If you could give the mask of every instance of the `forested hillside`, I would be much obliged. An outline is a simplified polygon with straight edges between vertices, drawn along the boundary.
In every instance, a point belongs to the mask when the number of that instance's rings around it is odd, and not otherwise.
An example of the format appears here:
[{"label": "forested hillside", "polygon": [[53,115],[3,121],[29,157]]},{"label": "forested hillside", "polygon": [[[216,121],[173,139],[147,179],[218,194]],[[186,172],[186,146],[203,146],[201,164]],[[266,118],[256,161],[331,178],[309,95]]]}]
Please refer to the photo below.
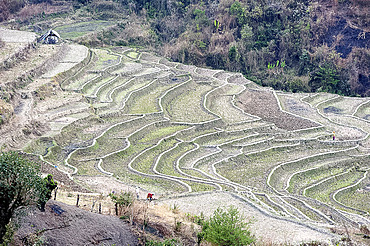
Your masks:
[{"label": "forested hillside", "polygon": [[26,27],[40,32],[56,25],[53,20],[59,17],[69,17],[72,23],[88,19],[114,20],[116,25],[98,33],[80,38],[79,42],[88,46],[107,45],[136,45],[150,49],[175,61],[194,65],[241,72],[248,78],[260,84],[281,90],[292,91],[317,92],[321,91],[356,96],[370,96],[370,53],[369,49],[370,37],[370,2],[366,0],[245,0],[241,1],[227,0],[214,1],[180,0],[119,0],[115,1],[93,0],[64,1],[40,0],[1,0],[0,5],[0,20],[8,20],[15,27]]}]

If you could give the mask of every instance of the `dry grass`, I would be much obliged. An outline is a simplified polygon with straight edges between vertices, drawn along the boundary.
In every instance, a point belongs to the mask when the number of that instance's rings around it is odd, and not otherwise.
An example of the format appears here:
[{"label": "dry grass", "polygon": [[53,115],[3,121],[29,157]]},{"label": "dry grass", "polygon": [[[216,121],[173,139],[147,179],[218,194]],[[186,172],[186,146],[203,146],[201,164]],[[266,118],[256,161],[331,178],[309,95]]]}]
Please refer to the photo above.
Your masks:
[{"label": "dry grass", "polygon": [[65,2],[63,5],[59,6],[54,6],[44,2],[44,3],[35,4],[27,5],[23,8],[22,8],[20,12],[16,14],[16,17],[23,21],[33,17],[38,16],[42,14],[47,14],[45,15],[56,13],[65,12],[69,11],[72,7],[71,3]]},{"label": "dry grass", "polygon": [[[169,207],[165,205],[158,205],[156,200],[149,202],[143,199],[139,200],[135,199],[131,206],[118,209],[118,216],[131,224],[136,226],[136,232],[143,240],[163,240],[162,237],[167,238],[177,238],[186,243],[185,245],[195,244],[196,240],[196,233],[201,230],[200,226],[191,221],[192,216],[181,211],[180,211],[179,207]],[[69,192],[63,189],[58,189],[57,200],[70,205],[76,205],[77,197],[79,193],[79,207],[87,211],[91,211],[95,213],[99,213],[99,204],[101,204],[101,214],[115,215],[115,205],[111,200],[109,196],[105,196],[92,193],[85,193]]]},{"label": "dry grass", "polygon": [[7,103],[4,101],[0,99],[0,125],[5,121],[9,119],[14,112],[14,110],[11,104]]}]

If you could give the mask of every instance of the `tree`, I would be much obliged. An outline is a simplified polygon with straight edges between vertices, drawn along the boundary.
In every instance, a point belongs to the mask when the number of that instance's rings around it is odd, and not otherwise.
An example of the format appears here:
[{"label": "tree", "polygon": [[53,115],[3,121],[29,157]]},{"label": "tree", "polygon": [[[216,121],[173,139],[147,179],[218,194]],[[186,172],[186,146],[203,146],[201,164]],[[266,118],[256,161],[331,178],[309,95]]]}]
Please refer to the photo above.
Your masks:
[{"label": "tree", "polygon": [[109,196],[110,196],[112,201],[114,202],[116,207],[116,212],[118,216],[118,210],[117,206],[119,206],[120,211],[119,212],[120,216],[122,214],[124,209],[131,206],[134,200],[134,196],[132,192],[125,192],[120,194],[110,193]]},{"label": "tree", "polygon": [[247,24],[245,24],[241,30],[241,39],[243,44],[247,51],[248,51],[253,47],[254,43],[254,35],[252,27],[251,27]]},{"label": "tree", "polygon": [[254,237],[253,237],[248,229],[250,222],[245,222],[245,218],[241,215],[237,209],[231,206],[226,212],[220,208],[217,209],[209,220],[204,222],[202,230],[204,234],[204,239],[209,242],[213,245],[226,246],[237,246],[248,245],[255,241]]},{"label": "tree", "polygon": [[236,60],[238,53],[237,48],[235,46],[231,46],[229,49],[229,59],[231,62],[236,61]]},{"label": "tree", "polygon": [[16,209],[22,206],[26,206],[34,203],[38,200],[43,184],[41,177],[39,175],[39,167],[38,165],[23,158],[16,152],[1,152],[0,155],[0,228],[0,244],[6,231],[6,226],[9,222]]},{"label": "tree", "polygon": [[349,94],[349,86],[346,81],[346,79],[341,77],[340,72],[336,69],[334,65],[330,66],[331,65],[323,65],[325,66],[320,66],[314,71],[310,77],[309,85],[311,88],[312,92],[320,91],[327,92],[335,93],[345,95]]},{"label": "tree", "polygon": [[245,14],[245,10],[239,1],[235,1],[230,7],[230,13],[235,16],[236,16],[237,20],[239,25],[242,26],[247,22],[247,19]]}]

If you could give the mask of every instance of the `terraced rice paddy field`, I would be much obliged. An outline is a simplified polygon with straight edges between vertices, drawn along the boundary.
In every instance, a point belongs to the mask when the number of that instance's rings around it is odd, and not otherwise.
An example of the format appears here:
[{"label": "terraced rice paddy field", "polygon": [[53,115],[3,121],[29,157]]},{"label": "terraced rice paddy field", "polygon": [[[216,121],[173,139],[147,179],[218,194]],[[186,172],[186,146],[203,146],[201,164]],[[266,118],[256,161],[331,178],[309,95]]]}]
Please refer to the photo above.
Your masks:
[{"label": "terraced rice paddy field", "polygon": [[[239,74],[178,64],[136,49],[127,48],[91,49],[89,63],[61,82],[62,90],[76,101],[48,109],[48,117],[52,119],[51,124],[52,133],[32,142],[25,148],[26,152],[36,154],[76,179],[87,176],[104,176],[166,196],[213,191],[225,191],[236,195],[267,213],[309,223],[324,224],[341,224],[345,221],[352,225],[369,224],[370,202],[370,117],[370,100],[366,98],[349,98],[325,93],[311,94],[295,94],[275,91],[260,87]],[[59,126],[62,119],[75,117],[70,123]],[[332,140],[332,131],[336,133],[336,139]]]},{"label": "terraced rice paddy field", "polygon": [[91,33],[103,30],[105,26],[106,27],[114,25],[115,23],[108,21],[107,21],[95,20],[97,21],[80,22],[67,25],[64,23],[60,26],[56,27],[55,30],[60,34],[63,39],[69,39],[73,40],[80,37],[85,35]]}]

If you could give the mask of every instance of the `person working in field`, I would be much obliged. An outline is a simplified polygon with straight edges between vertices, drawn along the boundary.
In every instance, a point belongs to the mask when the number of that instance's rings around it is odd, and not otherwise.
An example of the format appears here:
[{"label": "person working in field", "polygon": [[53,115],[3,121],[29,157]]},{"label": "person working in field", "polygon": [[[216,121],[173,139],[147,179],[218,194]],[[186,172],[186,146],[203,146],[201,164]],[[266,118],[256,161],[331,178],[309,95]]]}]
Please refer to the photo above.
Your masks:
[{"label": "person working in field", "polygon": [[154,194],[148,193],[147,198],[147,200],[152,201],[153,197]]},{"label": "person working in field", "polygon": [[333,142],[335,139],[335,131],[333,131]]}]

